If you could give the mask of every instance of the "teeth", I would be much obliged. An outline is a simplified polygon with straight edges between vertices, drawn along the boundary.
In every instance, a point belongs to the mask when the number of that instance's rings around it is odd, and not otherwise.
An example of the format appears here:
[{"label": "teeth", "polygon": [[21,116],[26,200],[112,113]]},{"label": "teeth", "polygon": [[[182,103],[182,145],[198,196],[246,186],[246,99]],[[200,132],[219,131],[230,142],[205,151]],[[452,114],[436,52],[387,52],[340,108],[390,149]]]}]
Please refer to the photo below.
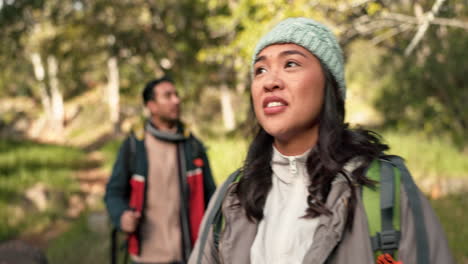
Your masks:
[{"label": "teeth", "polygon": [[267,107],[272,107],[283,106],[284,104],[280,102],[269,102],[267,105]]}]

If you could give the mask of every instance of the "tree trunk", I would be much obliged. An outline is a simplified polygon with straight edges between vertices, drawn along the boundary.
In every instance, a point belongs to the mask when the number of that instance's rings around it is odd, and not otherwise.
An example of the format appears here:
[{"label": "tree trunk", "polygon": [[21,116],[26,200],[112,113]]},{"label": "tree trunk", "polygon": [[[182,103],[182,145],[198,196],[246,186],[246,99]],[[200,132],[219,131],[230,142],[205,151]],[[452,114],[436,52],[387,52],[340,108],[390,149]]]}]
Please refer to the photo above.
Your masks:
[{"label": "tree trunk", "polygon": [[231,95],[229,90],[226,84],[222,84],[221,87],[221,93],[220,97],[222,109],[222,114],[225,128],[229,131],[233,130],[235,127],[235,114],[232,106],[231,99]]},{"label": "tree trunk", "polygon": [[108,67],[108,77],[107,92],[106,97],[111,121],[114,126],[115,132],[119,131],[118,123],[119,121],[119,75],[118,62],[116,57],[112,56],[108,61],[107,65]]},{"label": "tree trunk", "polygon": [[33,138],[37,138],[41,137],[41,134],[47,126],[52,114],[51,102],[51,98],[47,89],[47,86],[45,82],[45,68],[42,62],[40,54],[36,52],[31,54],[31,59],[34,71],[34,74],[39,86],[39,93],[44,112],[44,117],[40,118],[35,122],[34,122],[29,130],[29,135]]},{"label": "tree trunk", "polygon": [[33,66],[34,72],[36,79],[39,83],[39,91],[41,99],[41,102],[44,109],[44,112],[47,118],[51,116],[51,100],[49,95],[47,91],[46,84],[44,83],[45,75],[45,71],[44,66],[42,63],[39,53],[34,53],[31,55],[31,59]]},{"label": "tree trunk", "polygon": [[63,97],[59,89],[59,84],[57,76],[58,67],[56,58],[51,54],[47,59],[49,79],[50,90],[51,98],[51,109],[52,113],[51,124],[56,135],[60,137],[64,136],[63,135],[64,121],[64,108]]}]

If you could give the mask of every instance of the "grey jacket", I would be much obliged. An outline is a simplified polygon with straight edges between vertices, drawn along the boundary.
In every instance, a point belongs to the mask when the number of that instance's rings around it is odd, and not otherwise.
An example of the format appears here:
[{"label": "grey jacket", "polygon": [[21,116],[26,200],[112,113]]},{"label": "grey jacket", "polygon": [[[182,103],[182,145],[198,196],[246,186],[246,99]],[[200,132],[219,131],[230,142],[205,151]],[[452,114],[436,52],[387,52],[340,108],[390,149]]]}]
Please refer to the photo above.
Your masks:
[{"label": "grey jacket", "polygon": [[[362,201],[359,196],[351,231],[345,228],[347,212],[347,203],[351,193],[350,189],[343,177],[337,177],[333,184],[326,202],[327,207],[333,212],[330,216],[323,215],[319,217],[319,223],[314,235],[314,241],[305,256],[302,263],[313,264],[343,264],[348,263],[371,264],[376,263],[371,247],[367,220]],[[247,219],[243,208],[231,205],[239,203],[234,191],[238,183],[231,183],[222,204],[222,211],[225,221],[225,226],[220,235],[218,251],[215,246],[211,227],[201,258],[203,264],[221,263],[230,264],[250,264],[250,249],[253,243],[257,230],[257,224],[251,222]],[[421,201],[427,231],[430,264],[450,264],[454,263],[444,232],[436,216],[427,199],[418,191]],[[413,227],[413,216],[408,204],[408,199],[404,189],[400,187],[401,199],[401,238],[398,251],[398,259],[405,264],[411,264],[416,263],[416,246],[415,233]],[[195,264],[200,253],[200,243],[197,242],[190,258],[189,264]],[[205,227],[206,217],[213,208],[214,202],[219,194],[219,187],[211,200],[208,210],[202,223],[201,233]]]}]

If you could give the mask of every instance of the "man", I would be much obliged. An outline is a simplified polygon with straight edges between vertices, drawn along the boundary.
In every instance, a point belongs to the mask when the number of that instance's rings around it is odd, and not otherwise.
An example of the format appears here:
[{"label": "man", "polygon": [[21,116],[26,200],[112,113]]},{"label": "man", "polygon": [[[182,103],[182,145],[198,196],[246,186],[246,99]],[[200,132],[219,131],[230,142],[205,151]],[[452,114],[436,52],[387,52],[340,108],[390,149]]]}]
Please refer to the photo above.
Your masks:
[{"label": "man", "polygon": [[121,146],[111,177],[106,188],[105,202],[113,224],[119,229],[129,234],[128,249],[133,263],[185,263],[188,259],[192,246],[195,242],[202,216],[215,187],[206,153],[202,143],[186,130],[180,120],[180,99],[172,80],[167,77],[147,82],[142,95],[145,106],[149,111],[150,117],[140,129],[134,129]]}]

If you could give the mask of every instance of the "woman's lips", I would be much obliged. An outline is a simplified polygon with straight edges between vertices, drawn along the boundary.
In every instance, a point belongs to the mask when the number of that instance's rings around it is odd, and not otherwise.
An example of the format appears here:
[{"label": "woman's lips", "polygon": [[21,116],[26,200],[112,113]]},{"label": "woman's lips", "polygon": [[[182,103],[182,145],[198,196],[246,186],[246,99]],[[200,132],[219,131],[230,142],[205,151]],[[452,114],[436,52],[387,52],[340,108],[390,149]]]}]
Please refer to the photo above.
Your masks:
[{"label": "woman's lips", "polygon": [[268,115],[272,115],[280,113],[286,110],[287,106],[288,106],[287,102],[283,99],[279,97],[275,96],[270,96],[266,98],[265,98],[263,102],[263,109],[265,114]]}]

